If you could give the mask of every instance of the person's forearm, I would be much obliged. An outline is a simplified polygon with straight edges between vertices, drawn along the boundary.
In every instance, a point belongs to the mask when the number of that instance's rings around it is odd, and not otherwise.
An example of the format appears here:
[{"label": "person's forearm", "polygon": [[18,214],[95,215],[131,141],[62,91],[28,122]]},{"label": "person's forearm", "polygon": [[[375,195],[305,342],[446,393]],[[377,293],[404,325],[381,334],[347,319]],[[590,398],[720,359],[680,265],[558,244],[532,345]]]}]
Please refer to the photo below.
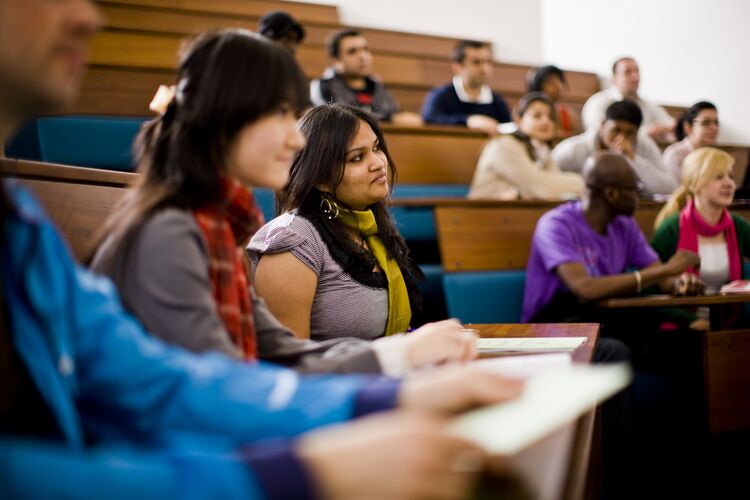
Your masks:
[{"label": "person's forearm", "polygon": [[657,284],[660,290],[664,293],[668,293],[670,294],[675,292],[675,276],[671,275],[661,279]]},{"label": "person's forearm", "polygon": [[662,264],[663,265],[654,266],[640,270],[643,281],[642,290],[656,284],[662,291],[671,292],[673,288],[674,282],[675,274],[669,270],[666,265]]},{"label": "person's forearm", "polygon": [[[283,498],[274,493],[285,493],[295,487],[314,496],[313,486],[310,481],[304,482],[306,466],[293,458],[287,461],[304,472],[293,476],[294,482],[287,480],[286,490],[266,487],[269,483],[255,466],[260,459],[246,460],[231,454],[223,447],[215,448],[216,440],[206,439],[202,442],[196,435],[192,446],[165,448],[108,445],[104,443],[83,451],[71,449],[56,443],[18,438],[0,440],[0,481],[4,498],[46,499],[51,498],[63,498],[123,500],[135,498],[142,500],[159,500],[167,498],[218,498],[251,500],[256,499]],[[279,466],[283,461],[262,459],[268,465],[266,469]],[[292,471],[288,466],[276,475]],[[40,471],[44,471],[44,479],[40,480]],[[292,498],[306,498],[301,494]]]},{"label": "person's forearm", "polygon": [[665,265],[660,265],[642,269],[637,271],[640,275],[640,284],[636,272],[625,273],[617,275],[598,277],[588,277],[575,285],[571,291],[583,302],[589,302],[617,296],[636,294],[640,291],[662,281],[672,279]]}]

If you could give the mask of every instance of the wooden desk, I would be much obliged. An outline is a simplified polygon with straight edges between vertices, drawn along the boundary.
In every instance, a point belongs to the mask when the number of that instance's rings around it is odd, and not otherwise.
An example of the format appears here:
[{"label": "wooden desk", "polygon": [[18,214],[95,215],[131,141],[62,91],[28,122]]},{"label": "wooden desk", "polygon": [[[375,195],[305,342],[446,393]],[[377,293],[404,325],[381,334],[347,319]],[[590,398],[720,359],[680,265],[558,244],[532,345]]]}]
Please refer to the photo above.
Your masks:
[{"label": "wooden desk", "polygon": [[750,295],[733,294],[689,297],[675,297],[664,295],[611,299],[600,302],[600,306],[608,308],[643,308],[666,307],[705,306],[710,308],[711,329],[703,335],[703,358],[704,390],[710,432],[723,432],[750,428],[750,350],[750,329],[735,329],[727,319],[732,315],[727,309],[750,301]]},{"label": "wooden desk", "polygon": [[598,306],[610,309],[635,308],[693,307],[709,307],[710,311],[711,331],[717,331],[724,330],[732,326],[727,323],[731,316],[726,315],[725,306],[750,302],[750,294],[709,295],[695,296],[674,296],[663,294],[655,295],[610,299],[600,302]]},{"label": "wooden desk", "polygon": [[[535,498],[583,499],[587,490],[591,491],[600,473],[599,465],[591,460],[592,450],[597,457],[599,453],[599,436],[594,440],[595,432],[596,410],[592,409],[575,423],[551,435],[511,460],[511,464],[530,482]],[[468,328],[476,329],[482,338],[515,337],[586,337],[587,341],[575,350],[572,357],[574,363],[591,363],[594,348],[598,338],[599,325],[590,323],[566,324],[467,324]]]}]

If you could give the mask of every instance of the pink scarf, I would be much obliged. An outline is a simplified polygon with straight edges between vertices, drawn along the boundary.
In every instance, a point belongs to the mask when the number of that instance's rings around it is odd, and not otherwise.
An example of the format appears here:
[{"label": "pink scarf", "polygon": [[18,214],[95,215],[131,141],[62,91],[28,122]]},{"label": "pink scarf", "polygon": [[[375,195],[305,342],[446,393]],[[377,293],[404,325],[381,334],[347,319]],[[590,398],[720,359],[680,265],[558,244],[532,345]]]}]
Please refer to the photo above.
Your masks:
[{"label": "pink scarf", "polygon": [[[723,232],[726,240],[729,264],[729,280],[732,281],[741,279],[741,263],[735,227],[732,218],[725,208],[719,221],[715,226],[710,225],[703,219],[694,205],[694,200],[690,198],[685,208],[681,211],[679,220],[680,228],[679,238],[677,249],[683,249],[698,253],[698,236],[711,237]],[[694,268],[689,268],[688,272],[696,273]]]}]

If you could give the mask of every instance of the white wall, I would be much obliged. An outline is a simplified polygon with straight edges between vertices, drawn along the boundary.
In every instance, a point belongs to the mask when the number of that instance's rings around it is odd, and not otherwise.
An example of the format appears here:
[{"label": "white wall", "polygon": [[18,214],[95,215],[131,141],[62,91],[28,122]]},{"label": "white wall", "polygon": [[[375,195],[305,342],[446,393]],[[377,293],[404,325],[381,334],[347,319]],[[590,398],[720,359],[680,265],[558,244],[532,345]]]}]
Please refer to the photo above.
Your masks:
[{"label": "white wall", "polygon": [[747,22],[750,17],[750,2],[744,0],[578,0],[574,2],[563,0],[541,0],[542,28],[542,51],[544,59],[566,68],[593,71],[607,78],[611,73],[611,62],[621,55],[633,55],[639,63],[641,71],[640,96],[659,102],[687,106],[702,99],[712,101],[719,109],[722,126],[720,141],[725,142],[750,144],[750,130],[746,118],[750,113],[750,102],[747,98],[750,67],[746,61],[750,40]]},{"label": "white wall", "polygon": [[297,0],[307,2],[337,5],[342,23],[358,26],[491,41],[495,57],[507,62],[538,63],[542,61],[540,0],[332,0]]}]

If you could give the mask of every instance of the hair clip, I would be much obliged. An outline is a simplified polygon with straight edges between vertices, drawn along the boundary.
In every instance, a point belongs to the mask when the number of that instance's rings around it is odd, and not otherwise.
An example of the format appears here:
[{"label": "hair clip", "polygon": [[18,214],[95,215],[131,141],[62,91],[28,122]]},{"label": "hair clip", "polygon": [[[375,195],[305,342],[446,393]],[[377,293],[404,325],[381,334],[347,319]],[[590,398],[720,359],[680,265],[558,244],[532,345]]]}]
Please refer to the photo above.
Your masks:
[{"label": "hair clip", "polygon": [[160,85],[155,95],[149,105],[149,109],[154,112],[161,114],[164,114],[170,104],[174,100],[176,93],[176,87],[173,85],[169,86],[165,85]]}]

